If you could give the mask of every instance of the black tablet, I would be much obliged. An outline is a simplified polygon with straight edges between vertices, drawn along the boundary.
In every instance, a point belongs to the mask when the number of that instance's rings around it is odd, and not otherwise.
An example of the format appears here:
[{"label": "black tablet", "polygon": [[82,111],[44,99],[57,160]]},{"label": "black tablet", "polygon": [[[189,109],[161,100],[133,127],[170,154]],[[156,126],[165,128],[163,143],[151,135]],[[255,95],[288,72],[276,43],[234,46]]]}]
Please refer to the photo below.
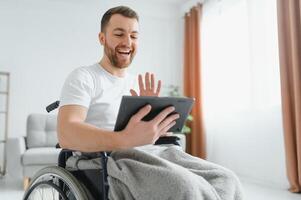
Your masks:
[{"label": "black tablet", "polygon": [[152,119],[164,109],[169,106],[175,106],[175,111],[171,114],[175,113],[179,113],[180,117],[176,120],[176,124],[167,131],[172,132],[181,132],[188,115],[191,111],[194,102],[194,98],[176,97],[159,97],[137,96],[123,96],[119,109],[118,115],[114,130],[119,131],[123,130],[132,116],[139,111],[139,109],[143,107],[149,103],[152,107],[150,113],[143,118],[144,121],[148,121]]}]

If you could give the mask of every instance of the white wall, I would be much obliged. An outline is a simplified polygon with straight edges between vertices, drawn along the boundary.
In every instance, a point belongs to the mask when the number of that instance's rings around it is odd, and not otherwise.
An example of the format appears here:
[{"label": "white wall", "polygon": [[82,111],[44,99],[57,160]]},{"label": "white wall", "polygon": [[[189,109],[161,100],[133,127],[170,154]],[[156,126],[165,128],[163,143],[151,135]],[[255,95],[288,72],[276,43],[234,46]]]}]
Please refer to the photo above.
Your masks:
[{"label": "white wall", "polygon": [[150,71],[155,73],[158,79],[162,79],[164,84],[180,84],[181,75],[179,71],[182,64],[181,58],[182,52],[180,48],[180,20],[178,4],[167,1],[152,1],[130,0],[126,1],[98,0],[83,1],[79,0],[0,0],[0,22],[1,26],[0,37],[0,70],[11,72],[11,88],[9,126],[9,137],[13,137],[25,135],[25,128],[26,118],[29,113],[45,113],[45,106],[59,98],[60,90],[65,78],[72,69],[84,65],[88,65],[99,61],[102,55],[102,48],[99,44],[97,38],[101,16],[108,8],[118,5],[127,5],[136,10],[140,16],[140,46],[139,51],[130,69],[134,73]]}]

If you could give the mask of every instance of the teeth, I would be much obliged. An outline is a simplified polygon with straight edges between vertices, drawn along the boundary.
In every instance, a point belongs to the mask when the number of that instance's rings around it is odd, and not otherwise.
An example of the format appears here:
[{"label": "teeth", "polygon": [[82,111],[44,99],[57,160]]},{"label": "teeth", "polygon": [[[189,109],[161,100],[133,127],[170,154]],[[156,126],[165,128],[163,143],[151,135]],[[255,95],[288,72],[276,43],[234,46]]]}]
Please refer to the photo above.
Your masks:
[{"label": "teeth", "polygon": [[118,50],[118,53],[124,53],[128,54],[132,51],[128,50]]}]

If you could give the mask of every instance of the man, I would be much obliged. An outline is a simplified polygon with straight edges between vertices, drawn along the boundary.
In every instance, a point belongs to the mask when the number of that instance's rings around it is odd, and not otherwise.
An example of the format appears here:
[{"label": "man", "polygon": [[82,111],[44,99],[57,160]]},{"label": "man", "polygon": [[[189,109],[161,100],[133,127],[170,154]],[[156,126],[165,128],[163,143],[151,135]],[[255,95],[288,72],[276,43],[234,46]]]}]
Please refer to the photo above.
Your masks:
[{"label": "man", "polygon": [[[120,6],[108,10],[104,15],[101,22],[101,31],[99,35],[100,42],[104,47],[104,54],[100,62],[91,66],[78,68],[71,73],[67,79],[62,90],[58,120],[58,136],[61,147],[86,152],[113,151],[107,162],[110,188],[109,199],[183,199],[187,200],[206,199],[214,199],[241,200],[240,184],[236,176],[230,171],[201,159],[192,156],[183,152],[181,148],[173,145],[169,146],[155,146],[146,144],[152,144],[172,127],[179,116],[178,114],[168,115],[175,111],[173,107],[166,108],[152,120],[147,122],[141,120],[151,111],[150,105],[145,106],[132,117],[124,130],[114,133],[113,130],[122,96],[127,94],[138,95],[138,92],[134,90],[135,78],[126,72],[127,68],[131,63],[136,53],[138,46],[138,15],[129,8]],[[158,96],[161,85],[160,80],[156,88],[154,75],[146,73],[144,83],[142,76],[138,76],[139,95],[146,96]]]},{"label": "man", "polygon": [[[113,130],[122,96],[123,95],[138,95],[138,92],[133,89],[136,78],[127,73],[127,69],[136,54],[138,47],[138,39],[139,33],[138,16],[134,11],[127,7],[120,6],[108,10],[104,15],[101,22],[101,31],[99,34],[99,41],[104,47],[104,53],[99,63],[85,67],[81,67],[73,71],[67,79],[62,90],[60,102],[60,107],[58,115],[58,137],[61,147],[86,152],[90,152],[109,151],[134,147],[149,144],[153,144],[160,136],[165,135],[168,129],[172,127],[179,116],[178,114],[168,115],[174,111],[174,107],[169,107],[164,110],[155,118],[147,123],[141,119],[150,112],[151,106],[147,105],[131,118],[125,129],[115,134]],[[158,96],[160,91],[161,81],[158,82],[157,88],[155,88],[155,79],[153,74],[146,73],[144,83],[141,75],[139,75],[139,95],[144,96]]]}]

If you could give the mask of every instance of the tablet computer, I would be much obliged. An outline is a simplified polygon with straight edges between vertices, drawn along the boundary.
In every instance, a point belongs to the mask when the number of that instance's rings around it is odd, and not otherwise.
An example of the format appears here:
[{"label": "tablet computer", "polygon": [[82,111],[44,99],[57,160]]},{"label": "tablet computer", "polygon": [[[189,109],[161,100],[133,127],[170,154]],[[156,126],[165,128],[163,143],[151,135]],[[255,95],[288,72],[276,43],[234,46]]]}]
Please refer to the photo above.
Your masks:
[{"label": "tablet computer", "polygon": [[176,124],[167,131],[172,132],[181,132],[188,115],[191,111],[194,102],[194,98],[178,97],[160,97],[138,96],[123,96],[119,109],[117,119],[114,130],[119,131],[123,130],[126,126],[131,117],[136,113],[143,107],[148,104],[150,104],[152,108],[151,111],[141,120],[148,121],[152,119],[164,109],[169,106],[175,106],[175,110],[172,114],[177,113],[181,116],[176,120]]}]

